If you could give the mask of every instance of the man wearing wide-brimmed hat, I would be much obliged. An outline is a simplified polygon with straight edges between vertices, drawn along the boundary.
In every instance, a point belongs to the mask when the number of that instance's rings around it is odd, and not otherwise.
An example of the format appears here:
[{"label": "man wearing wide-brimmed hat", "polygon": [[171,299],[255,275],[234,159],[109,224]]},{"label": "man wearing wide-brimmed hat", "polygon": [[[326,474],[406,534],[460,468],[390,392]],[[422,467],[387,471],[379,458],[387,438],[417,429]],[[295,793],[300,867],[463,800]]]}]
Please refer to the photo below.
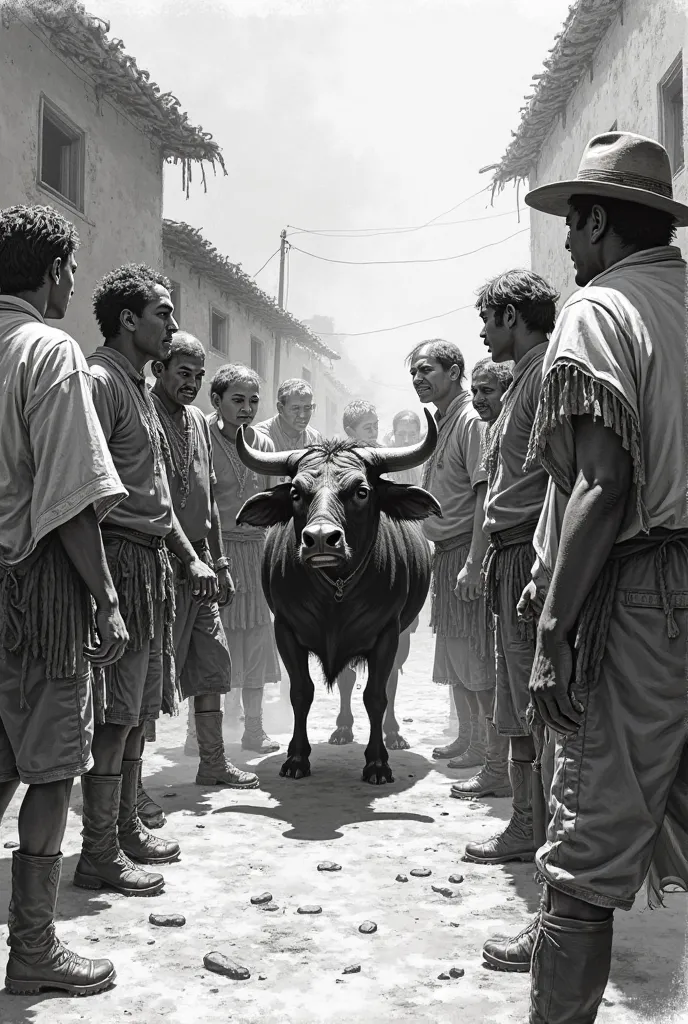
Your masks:
[{"label": "man wearing wide-brimmed hat", "polygon": [[686,339],[686,265],[673,241],[676,227],[688,225],[688,207],[674,200],[668,155],[657,142],[632,134],[614,131],[590,140],[575,180],[542,186],[526,195],[527,205],[567,219],[569,249],[580,288],[563,307],[544,359],[542,392],[530,444],[529,462],[539,459],[551,478],[534,543],[538,561],[519,607],[524,617],[540,611],[536,655],[530,685],[533,706],[557,738],[547,841],[536,856],[545,887],[542,910],[533,926],[500,950],[504,969],[526,969],[532,948],[531,1024],[586,1024],[595,1020],[610,970],[613,910],[630,908],[649,871],[651,895],[657,899],[670,881],[688,889],[688,851],[666,837],[686,835],[682,806],[688,773],[686,700],[688,613],[688,366]]}]

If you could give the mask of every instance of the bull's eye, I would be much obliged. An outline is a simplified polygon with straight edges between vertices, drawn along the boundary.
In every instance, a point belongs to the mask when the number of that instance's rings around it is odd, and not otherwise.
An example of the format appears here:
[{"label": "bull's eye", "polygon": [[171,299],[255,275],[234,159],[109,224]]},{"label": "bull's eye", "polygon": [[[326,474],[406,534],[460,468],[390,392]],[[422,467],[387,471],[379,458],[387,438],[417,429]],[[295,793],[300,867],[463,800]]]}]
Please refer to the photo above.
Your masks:
[{"label": "bull's eye", "polygon": [[364,501],[368,498],[369,490],[362,487],[356,490],[356,496],[359,500]]},{"label": "bull's eye", "polygon": [[291,499],[294,503],[298,503],[301,499],[301,496],[297,489],[293,488],[291,490]]}]

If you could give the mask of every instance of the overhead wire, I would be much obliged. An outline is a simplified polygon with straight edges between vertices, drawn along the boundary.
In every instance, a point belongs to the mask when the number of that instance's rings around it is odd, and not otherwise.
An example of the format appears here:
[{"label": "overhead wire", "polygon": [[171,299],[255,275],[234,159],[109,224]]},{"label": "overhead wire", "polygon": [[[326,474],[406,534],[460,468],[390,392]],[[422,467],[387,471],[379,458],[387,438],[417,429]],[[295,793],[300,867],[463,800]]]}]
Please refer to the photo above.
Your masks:
[{"label": "overhead wire", "polygon": [[461,259],[502,243],[530,230],[529,228],[523,228],[505,237],[465,252],[444,257],[423,259],[379,260],[369,260],[365,261],[335,259],[310,252],[292,244],[291,248],[296,251],[318,260],[336,264],[369,266],[374,265],[384,265],[421,264],[445,262]]},{"label": "overhead wire", "polygon": [[323,336],[350,337],[356,337],[389,332],[416,325],[445,317],[460,311],[476,308],[473,302],[439,314],[437,314],[414,321],[389,327],[359,332],[345,332],[341,331],[329,332],[324,332],[318,331],[318,334]]},{"label": "overhead wire", "polygon": [[353,239],[394,235],[412,232],[428,227],[437,228],[473,223],[512,216],[520,212],[516,209],[500,213],[488,214],[483,216],[443,222],[439,222],[418,226],[403,226],[391,228],[359,229],[308,229],[290,225],[286,226],[293,229],[288,232],[288,237],[298,234],[311,234],[319,237],[348,238]]},{"label": "overhead wire", "polygon": [[255,278],[260,274],[276,255],[278,255],[280,251],[279,247],[266,261],[262,266],[253,276]]}]

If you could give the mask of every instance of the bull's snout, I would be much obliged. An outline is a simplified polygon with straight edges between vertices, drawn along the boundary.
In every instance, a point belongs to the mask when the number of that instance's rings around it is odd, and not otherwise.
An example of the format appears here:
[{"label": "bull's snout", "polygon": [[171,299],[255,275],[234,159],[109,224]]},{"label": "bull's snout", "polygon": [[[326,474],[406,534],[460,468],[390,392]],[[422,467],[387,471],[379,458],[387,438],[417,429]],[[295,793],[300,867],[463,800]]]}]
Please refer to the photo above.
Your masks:
[{"label": "bull's snout", "polygon": [[308,525],[302,530],[301,539],[301,555],[304,560],[323,565],[339,563],[345,556],[346,545],[343,529],[331,523],[314,523]]}]

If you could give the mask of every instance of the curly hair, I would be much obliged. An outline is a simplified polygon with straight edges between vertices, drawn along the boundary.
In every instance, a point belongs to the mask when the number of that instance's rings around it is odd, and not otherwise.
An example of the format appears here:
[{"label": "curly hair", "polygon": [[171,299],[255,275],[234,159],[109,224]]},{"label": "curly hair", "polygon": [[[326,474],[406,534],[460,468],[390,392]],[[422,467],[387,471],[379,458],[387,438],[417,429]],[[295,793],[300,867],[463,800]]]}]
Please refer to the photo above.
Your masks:
[{"label": "curly hair", "polygon": [[443,339],[436,338],[424,341],[416,345],[408,355],[405,361],[407,366],[411,365],[423,348],[427,350],[430,357],[435,359],[446,372],[454,365],[458,365],[460,373],[458,381],[463,382],[465,375],[465,360],[458,346]]},{"label": "curly hair", "polygon": [[506,391],[513,381],[513,362],[495,363],[488,356],[477,361],[474,365],[472,371],[472,375],[476,375],[476,371],[482,371],[494,377],[501,388],[502,392]]},{"label": "curly hair", "polygon": [[219,368],[212,377],[210,384],[210,396],[217,395],[220,399],[229,388],[236,384],[245,385],[254,388],[257,393],[260,389],[260,378],[256,371],[243,364],[226,364]]},{"label": "curly hair", "polygon": [[298,378],[292,378],[284,381],[279,385],[277,396],[277,403],[284,403],[285,400],[293,395],[305,397],[314,395],[311,385],[305,380]]},{"label": "curly hair", "polygon": [[56,258],[66,261],[77,249],[81,241],[74,226],[50,206],[16,205],[0,210],[0,292],[11,295],[23,292],[37,291],[44,283],[46,275]]},{"label": "curly hair", "polygon": [[491,307],[495,312],[495,324],[501,327],[506,306],[513,304],[529,331],[541,331],[547,334],[552,332],[556,317],[556,305],[559,295],[543,277],[529,270],[521,269],[514,269],[496,276],[482,286],[477,293],[476,308],[480,311]]},{"label": "curly hair", "polygon": [[343,412],[343,427],[345,431],[356,427],[365,416],[370,415],[377,417],[377,409],[373,404],[365,400],[357,399],[348,403]]},{"label": "curly hair", "polygon": [[169,292],[172,285],[166,276],[144,264],[129,264],[120,267],[105,276],[95,290],[93,296],[94,312],[102,334],[106,340],[114,338],[120,329],[120,315],[125,309],[140,317],[143,313],[145,307],[154,297],[154,289],[156,285],[162,286]]},{"label": "curly hair", "polygon": [[169,367],[173,358],[177,356],[188,356],[201,359],[205,361],[206,352],[200,341],[194,336],[188,332],[182,331],[178,331],[173,338],[167,355],[164,359],[156,360],[161,363],[165,368]]}]

